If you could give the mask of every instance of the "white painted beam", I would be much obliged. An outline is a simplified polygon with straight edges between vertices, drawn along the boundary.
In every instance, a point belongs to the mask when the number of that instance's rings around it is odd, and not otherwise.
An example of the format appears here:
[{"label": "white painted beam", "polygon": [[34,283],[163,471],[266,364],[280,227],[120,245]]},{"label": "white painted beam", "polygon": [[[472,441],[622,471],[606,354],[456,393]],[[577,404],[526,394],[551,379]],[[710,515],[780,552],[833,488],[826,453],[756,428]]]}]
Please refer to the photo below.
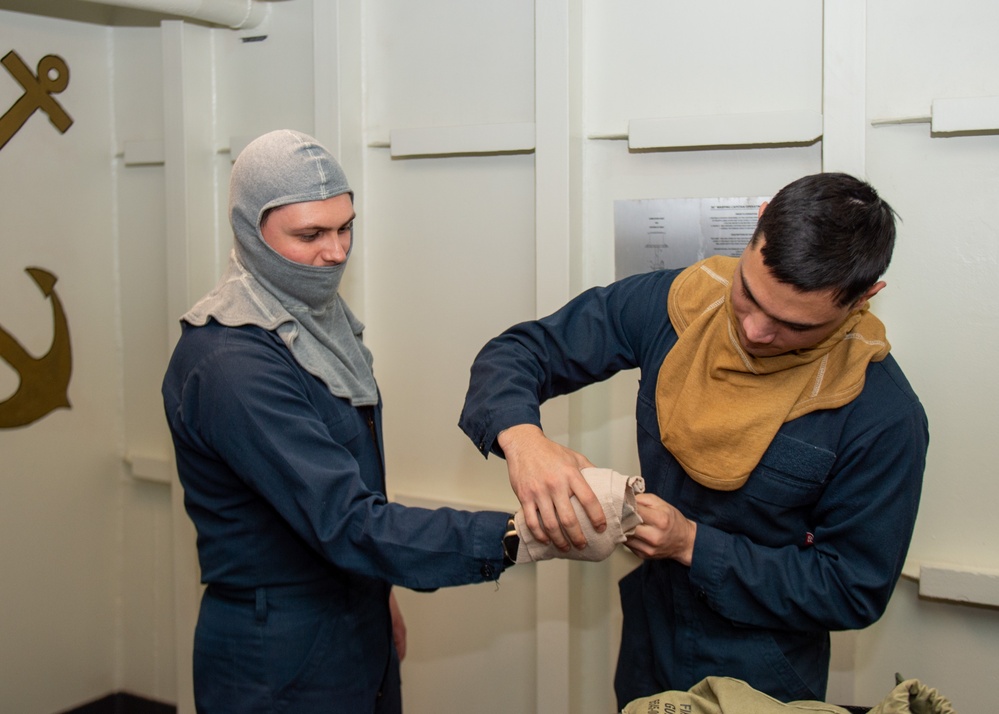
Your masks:
[{"label": "white painted beam", "polygon": [[[364,112],[365,106],[363,83],[365,58],[364,41],[363,0],[339,0],[335,2],[313,2],[314,136],[335,155],[355,192],[354,203],[359,215],[365,215],[367,203]],[[369,243],[364,237],[366,221],[355,223],[355,241],[351,256],[351,265],[340,288],[341,294],[357,314],[364,314],[366,307],[366,270]]]},{"label": "white painted beam", "polygon": [[133,477],[138,480],[168,485],[172,485],[175,479],[175,470],[173,464],[173,460],[167,457],[128,453],[124,458],[125,463],[129,466]]},{"label": "white painted beam", "polygon": [[890,116],[873,119],[870,125],[877,127],[906,124],[923,123],[930,124],[931,134],[947,134],[969,132],[999,132],[999,97],[995,96],[978,97],[948,98],[936,98],[931,101],[931,111],[927,114],[908,116]]},{"label": "white painted beam", "polygon": [[122,155],[125,166],[160,165],[164,164],[164,148],[162,140],[131,140],[124,142]]},{"label": "white painted beam", "polygon": [[[215,70],[210,29],[179,21],[165,21],[161,26],[164,103],[164,179],[166,228],[167,316],[168,348],[172,350],[180,334],[179,317],[202,295],[213,286],[219,275],[217,209],[219,193],[214,170],[218,152],[212,143],[216,112],[213,79]],[[171,492],[173,535],[177,697],[177,714],[194,714],[193,683],[190,664],[201,590],[196,548],[196,532],[184,509],[182,488],[173,488]]]},{"label": "white painted beam", "polygon": [[[568,300],[570,292],[570,260],[573,169],[571,162],[570,140],[573,130],[573,68],[570,48],[571,14],[570,0],[538,0],[535,5],[535,168],[536,312],[538,316],[550,313]],[[570,673],[570,601],[569,562],[556,560],[536,570],[536,682],[536,711],[548,714],[569,714],[571,690]],[[567,443],[569,436],[569,404],[563,399],[547,403],[542,411],[546,434],[555,441]]]},{"label": "white painted beam", "polygon": [[630,149],[677,148],[717,146],[751,146],[758,145],[811,143],[821,138],[823,133],[823,116],[816,112],[788,111],[722,115],[686,116],[682,117],[631,119],[628,128],[628,140]]},{"label": "white painted beam", "polygon": [[919,593],[921,597],[944,600],[960,603],[999,607],[999,570],[940,563],[921,563],[919,567]]},{"label": "white painted beam", "polygon": [[936,133],[944,133],[986,131],[999,131],[999,96],[987,96],[985,97],[948,98],[937,98],[932,101],[931,114],[931,132]]},{"label": "white painted beam", "polygon": [[535,123],[507,123],[503,124],[469,125],[460,126],[401,128],[391,130],[389,142],[392,157],[523,152],[535,150]]},{"label": "white painted beam", "polygon": [[866,36],[866,0],[837,0],[823,3],[823,106],[822,171],[839,171],[862,177],[866,175]]}]

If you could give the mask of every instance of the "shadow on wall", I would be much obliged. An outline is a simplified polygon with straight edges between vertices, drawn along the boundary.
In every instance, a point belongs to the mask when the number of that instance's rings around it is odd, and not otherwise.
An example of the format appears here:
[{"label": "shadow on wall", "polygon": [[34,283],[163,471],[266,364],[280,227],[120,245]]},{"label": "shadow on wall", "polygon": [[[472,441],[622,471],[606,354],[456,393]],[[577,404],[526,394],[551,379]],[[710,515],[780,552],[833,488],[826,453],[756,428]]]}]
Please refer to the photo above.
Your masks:
[{"label": "shadow on wall", "polygon": [[177,709],[175,705],[158,702],[126,693],[113,694],[83,705],[60,713],[61,714],[176,714]]}]

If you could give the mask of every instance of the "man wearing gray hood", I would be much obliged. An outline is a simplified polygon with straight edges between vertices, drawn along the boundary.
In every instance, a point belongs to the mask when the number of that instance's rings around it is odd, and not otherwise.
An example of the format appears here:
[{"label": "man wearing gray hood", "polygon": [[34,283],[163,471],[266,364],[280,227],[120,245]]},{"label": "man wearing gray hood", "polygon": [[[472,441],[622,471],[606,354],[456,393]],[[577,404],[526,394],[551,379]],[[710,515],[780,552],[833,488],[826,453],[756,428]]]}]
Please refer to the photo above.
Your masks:
[{"label": "man wearing gray hood", "polygon": [[380,400],[369,351],[362,342],[362,326],[337,292],[352,241],[353,195],[338,163],[314,138],[284,129],[257,138],[238,156],[231,173],[230,216],[235,238],[229,266],[216,287],[182,317],[182,332],[165,377],[162,390],[187,510],[196,527],[204,593],[195,637],[194,682],[198,712],[401,712],[399,661],[404,645],[403,627],[390,592],[391,584],[421,590],[494,580],[516,559],[517,536],[509,534],[510,513],[409,508],[386,502]]}]

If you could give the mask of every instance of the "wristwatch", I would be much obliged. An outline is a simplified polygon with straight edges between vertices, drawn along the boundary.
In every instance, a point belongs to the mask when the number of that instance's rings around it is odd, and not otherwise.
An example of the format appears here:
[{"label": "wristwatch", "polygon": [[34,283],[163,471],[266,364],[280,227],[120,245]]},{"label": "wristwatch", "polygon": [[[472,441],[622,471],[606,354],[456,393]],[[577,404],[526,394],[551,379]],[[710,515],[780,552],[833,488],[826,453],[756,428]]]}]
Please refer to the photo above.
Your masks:
[{"label": "wristwatch", "polygon": [[515,518],[512,514],[507,521],[507,529],[503,537],[502,541],[504,557],[503,562],[504,567],[509,567],[516,564],[520,541],[516,528]]}]

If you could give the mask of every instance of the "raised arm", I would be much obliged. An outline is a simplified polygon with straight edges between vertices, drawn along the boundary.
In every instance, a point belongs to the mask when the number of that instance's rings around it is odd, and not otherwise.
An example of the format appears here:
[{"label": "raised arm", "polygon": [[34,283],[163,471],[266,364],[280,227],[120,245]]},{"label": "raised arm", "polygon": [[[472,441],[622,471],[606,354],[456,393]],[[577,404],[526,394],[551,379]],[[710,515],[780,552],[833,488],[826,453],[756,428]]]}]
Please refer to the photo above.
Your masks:
[{"label": "raised arm", "polygon": [[551,316],[513,326],[484,346],[473,364],[468,392],[459,425],[485,456],[492,452],[507,459],[510,483],[523,508],[532,533],[540,542],[553,542],[558,548],[583,547],[586,542],[568,498],[574,493],[597,531],[602,531],[606,521],[594,495],[578,470],[593,464],[585,456],[547,438],[542,429],[539,406],[548,399],[606,379],[621,370],[634,368],[651,314],[665,312],[665,289],[650,289],[649,282],[664,282],[660,276],[650,274],[586,291]]}]

